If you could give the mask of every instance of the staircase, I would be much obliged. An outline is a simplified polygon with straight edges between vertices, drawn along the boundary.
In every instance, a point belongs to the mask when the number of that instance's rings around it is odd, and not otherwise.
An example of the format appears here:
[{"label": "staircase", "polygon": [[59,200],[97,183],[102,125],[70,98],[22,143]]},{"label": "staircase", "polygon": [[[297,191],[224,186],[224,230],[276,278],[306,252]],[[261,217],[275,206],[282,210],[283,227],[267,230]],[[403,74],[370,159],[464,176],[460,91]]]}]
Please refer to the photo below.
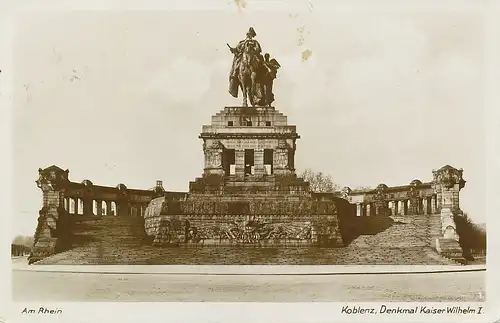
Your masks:
[{"label": "staircase", "polygon": [[143,218],[139,217],[95,216],[76,216],[72,218],[72,246],[70,250],[53,255],[36,262],[36,264],[59,264],[63,265],[80,264],[92,264],[96,265],[115,264],[127,264],[135,262],[135,254],[134,250],[138,251],[145,237]]},{"label": "staircase", "polygon": [[72,218],[73,236],[71,249],[43,259],[34,264],[44,265],[77,265],[81,264],[98,265],[133,265],[196,264],[218,265],[225,264],[255,264],[256,259],[260,259],[258,264],[264,264],[379,265],[387,264],[396,265],[458,265],[457,261],[439,255],[434,248],[435,236],[431,233],[437,232],[431,224],[433,216],[418,216],[406,215],[402,217],[373,216],[361,220],[367,230],[355,239],[345,248],[322,249],[306,248],[268,251],[268,249],[208,248],[195,249],[175,248],[159,248],[144,243],[145,236],[143,219],[139,217],[91,216],[76,216]]},{"label": "staircase", "polygon": [[434,264],[453,265],[464,264],[453,259],[450,259],[439,254],[435,249],[435,238],[439,233],[440,221],[437,221],[437,215],[407,215],[403,216],[376,216],[365,218],[366,223],[362,223],[367,227],[380,228],[386,228],[379,232],[367,230],[369,234],[362,234],[351,242],[348,248],[357,249],[360,255],[365,253],[360,250],[370,250],[370,254],[369,259],[365,259],[368,263],[387,264],[414,264],[429,265]]}]

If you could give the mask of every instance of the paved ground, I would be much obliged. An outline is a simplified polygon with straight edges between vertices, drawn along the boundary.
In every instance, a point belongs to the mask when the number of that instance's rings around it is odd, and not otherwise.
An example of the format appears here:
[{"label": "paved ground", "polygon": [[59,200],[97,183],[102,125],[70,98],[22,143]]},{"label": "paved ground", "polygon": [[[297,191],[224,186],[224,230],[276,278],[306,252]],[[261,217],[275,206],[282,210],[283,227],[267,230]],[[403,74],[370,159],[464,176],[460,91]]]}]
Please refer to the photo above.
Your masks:
[{"label": "paved ground", "polygon": [[262,276],[248,275],[150,274],[123,274],[118,273],[100,274],[93,273],[43,272],[29,270],[21,264],[22,260],[15,260],[13,268],[12,284],[14,301],[126,301],[139,302],[186,301],[213,301],[233,302],[242,301],[259,302],[353,301],[483,301],[485,288],[485,271],[423,274],[392,274],[380,275],[374,274],[324,275],[266,275]]}]

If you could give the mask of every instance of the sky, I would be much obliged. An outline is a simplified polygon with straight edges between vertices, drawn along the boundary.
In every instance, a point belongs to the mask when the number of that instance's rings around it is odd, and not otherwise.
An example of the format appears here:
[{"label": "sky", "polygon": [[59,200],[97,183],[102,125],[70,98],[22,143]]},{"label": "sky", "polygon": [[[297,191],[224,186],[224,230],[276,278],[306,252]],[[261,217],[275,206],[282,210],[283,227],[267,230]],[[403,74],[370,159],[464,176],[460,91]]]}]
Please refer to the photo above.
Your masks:
[{"label": "sky", "polygon": [[87,179],[98,185],[115,186],[122,182],[130,188],[151,188],[159,178],[167,190],[188,191],[188,182],[203,174],[202,141],[198,138],[202,124],[210,124],[210,117],[227,106],[241,105],[241,98],[235,99],[228,94],[228,75],[232,59],[226,43],[233,46],[243,39],[249,27],[253,25],[264,52],[269,52],[282,66],[274,83],[275,107],[288,117],[289,124],[296,124],[299,135],[295,165],[299,171],[308,168],[330,174],[338,185],[350,187],[409,184],[413,179],[432,181],[432,171],[447,164],[464,169],[465,188],[461,191],[461,208],[477,222],[485,222],[485,146],[483,94],[484,64],[483,16],[475,11],[382,11],[320,11],[310,7],[303,10],[253,11],[240,7],[232,11],[107,11],[28,14],[16,28],[13,51],[14,76],[13,91],[14,216],[12,235],[33,235],[42,201],[42,191],[36,187],[37,170],[54,164],[70,171],[69,178],[77,183]]}]

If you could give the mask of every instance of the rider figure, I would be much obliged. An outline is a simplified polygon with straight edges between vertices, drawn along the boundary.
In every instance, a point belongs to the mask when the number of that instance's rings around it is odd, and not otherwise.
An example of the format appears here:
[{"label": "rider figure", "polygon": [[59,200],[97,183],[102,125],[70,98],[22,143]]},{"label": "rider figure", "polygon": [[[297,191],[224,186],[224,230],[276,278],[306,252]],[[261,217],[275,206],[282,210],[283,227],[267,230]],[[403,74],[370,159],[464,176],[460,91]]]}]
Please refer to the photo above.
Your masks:
[{"label": "rider figure", "polygon": [[233,63],[231,68],[229,80],[230,84],[229,93],[234,97],[238,96],[238,79],[237,73],[239,65],[241,61],[242,54],[245,46],[250,46],[252,49],[252,51],[259,60],[263,63],[261,59],[262,57],[261,52],[261,48],[260,44],[257,40],[253,39],[256,35],[255,30],[251,26],[246,35],[246,39],[242,40],[238,44],[235,48],[230,47],[230,50],[234,55]]}]

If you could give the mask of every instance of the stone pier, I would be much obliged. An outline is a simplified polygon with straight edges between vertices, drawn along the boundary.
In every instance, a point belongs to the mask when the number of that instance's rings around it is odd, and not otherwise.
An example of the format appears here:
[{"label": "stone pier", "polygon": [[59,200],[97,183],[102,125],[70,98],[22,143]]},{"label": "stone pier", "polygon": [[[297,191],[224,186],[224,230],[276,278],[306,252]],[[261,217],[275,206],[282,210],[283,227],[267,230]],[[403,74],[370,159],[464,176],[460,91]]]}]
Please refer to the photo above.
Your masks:
[{"label": "stone pier", "polygon": [[464,170],[454,168],[448,165],[447,165],[433,172],[434,178],[433,184],[437,199],[437,210],[440,214],[441,222],[441,237],[436,239],[436,248],[440,253],[449,254],[461,254],[462,250],[459,244],[459,237],[456,230],[456,226],[454,216],[463,215],[459,205],[459,192],[464,187],[466,182],[462,176]]}]

